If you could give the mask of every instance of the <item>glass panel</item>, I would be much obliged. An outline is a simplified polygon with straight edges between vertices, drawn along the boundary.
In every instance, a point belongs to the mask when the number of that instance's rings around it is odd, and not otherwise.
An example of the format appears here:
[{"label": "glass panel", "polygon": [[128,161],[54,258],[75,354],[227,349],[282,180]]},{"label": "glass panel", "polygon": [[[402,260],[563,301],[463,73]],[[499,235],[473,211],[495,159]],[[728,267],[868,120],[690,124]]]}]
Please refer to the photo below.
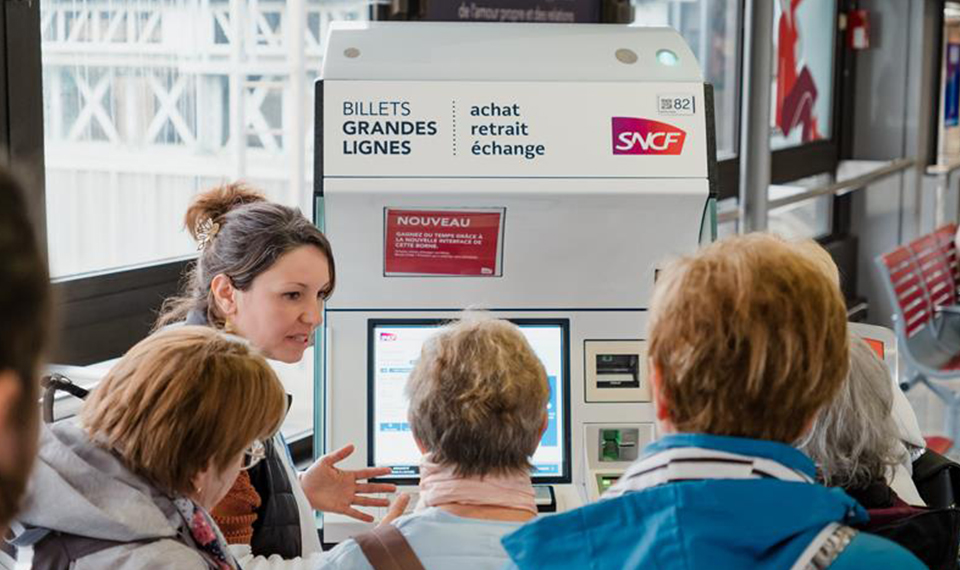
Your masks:
[{"label": "glass panel", "polygon": [[[313,84],[321,65],[321,47],[329,21],[366,19],[369,4],[353,0],[41,0],[48,246],[52,277],[69,278],[93,272],[110,271],[193,255],[195,246],[181,225],[186,207],[194,194],[221,182],[241,178],[263,191],[271,200],[298,207],[309,217],[312,207],[312,190],[309,186],[313,138]],[[288,437],[312,429],[314,357],[308,352],[298,365],[274,363],[294,401],[282,430]]]},{"label": "glass panel", "polygon": [[353,0],[41,0],[47,198],[48,246],[52,277],[60,278],[151,263],[192,254],[194,246],[181,224],[185,209],[194,193],[224,181],[241,178],[262,189],[270,199],[311,212],[310,170],[313,135],[313,82],[320,68],[322,40],[331,19],[366,20],[369,5]]},{"label": "glass panel", "polygon": [[714,86],[718,159],[735,157],[738,151],[740,74],[740,45],[741,3],[737,0],[635,0],[635,25],[648,26],[668,26],[676,29],[686,40],[697,57],[705,79]]},{"label": "glass panel", "polygon": [[771,93],[771,151],[829,138],[832,127],[832,96],[836,30],[836,0],[780,0],[774,3],[774,70]]},{"label": "glass panel", "polygon": [[[737,217],[733,217],[718,223],[718,240],[734,236],[739,233],[739,222]],[[739,199],[736,197],[732,197],[717,201],[717,213],[718,217],[737,211],[739,204]]]},{"label": "glass panel", "polygon": [[[777,208],[771,209],[768,214],[768,225],[769,231],[788,239],[801,239],[808,238],[812,239],[828,235],[831,229],[833,195],[825,195]],[[775,185],[770,187],[769,196],[771,200],[786,197],[804,192],[806,188],[798,186],[781,186]]]}]

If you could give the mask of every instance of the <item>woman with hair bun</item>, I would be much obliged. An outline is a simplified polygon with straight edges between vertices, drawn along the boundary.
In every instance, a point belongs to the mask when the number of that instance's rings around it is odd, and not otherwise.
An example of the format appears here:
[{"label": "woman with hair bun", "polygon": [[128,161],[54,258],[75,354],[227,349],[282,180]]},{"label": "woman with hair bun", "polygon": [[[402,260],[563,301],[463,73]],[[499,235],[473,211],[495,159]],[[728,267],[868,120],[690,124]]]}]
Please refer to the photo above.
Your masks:
[{"label": "woman with hair bun", "polygon": [[[165,301],[156,328],[182,323],[207,326],[244,337],[266,357],[288,363],[299,362],[322,321],[323,304],[335,287],[335,266],[331,246],[322,233],[299,210],[267,201],[261,194],[240,183],[223,185],[197,195],[186,212],[185,225],[197,242],[200,256],[188,275],[183,295]],[[273,554],[287,560],[321,553],[312,510],[341,513],[366,522],[374,520],[353,506],[389,506],[388,500],[369,497],[364,493],[394,492],[394,485],[365,483],[365,479],[389,473],[388,467],[349,471],[337,469],[336,464],[354,452],[350,445],[321,458],[302,474],[296,473],[281,435],[266,441],[267,459],[250,471],[242,473],[226,497],[212,513],[245,569],[277,561]],[[407,499],[395,501],[390,518],[402,512]]]}]

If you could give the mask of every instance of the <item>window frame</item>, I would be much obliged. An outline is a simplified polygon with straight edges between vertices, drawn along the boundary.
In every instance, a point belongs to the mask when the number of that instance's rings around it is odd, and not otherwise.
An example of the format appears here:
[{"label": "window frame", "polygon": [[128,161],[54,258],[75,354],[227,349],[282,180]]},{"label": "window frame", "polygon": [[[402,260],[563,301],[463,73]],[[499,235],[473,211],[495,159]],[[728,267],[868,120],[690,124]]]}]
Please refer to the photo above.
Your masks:
[{"label": "window frame", "polygon": [[940,128],[943,117],[941,106],[941,100],[944,95],[943,73],[945,71],[942,64],[945,56],[944,52],[946,45],[944,41],[944,32],[946,0],[940,0],[934,14],[936,21],[934,25],[935,33],[933,40],[936,46],[936,56],[931,63],[934,69],[931,75],[933,98],[930,111],[931,118],[928,136],[928,152],[925,158],[927,167],[939,164]]},{"label": "window frame", "polygon": [[34,0],[4,0],[0,5],[0,162],[15,162],[17,172],[28,184],[31,190],[26,199],[40,243],[46,244],[46,210],[44,184],[43,128],[40,41],[40,21],[39,2]]}]

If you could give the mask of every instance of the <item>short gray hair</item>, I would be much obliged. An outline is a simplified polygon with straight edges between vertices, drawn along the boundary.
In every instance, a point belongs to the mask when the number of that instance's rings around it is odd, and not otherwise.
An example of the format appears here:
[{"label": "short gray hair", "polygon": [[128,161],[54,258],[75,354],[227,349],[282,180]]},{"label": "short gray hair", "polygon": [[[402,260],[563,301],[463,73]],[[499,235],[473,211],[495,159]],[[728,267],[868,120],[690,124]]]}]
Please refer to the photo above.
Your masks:
[{"label": "short gray hair", "polygon": [[875,482],[885,480],[890,467],[900,462],[904,451],[891,413],[893,402],[892,382],[888,368],[868,344],[851,334],[850,345],[850,373],[837,395],[817,416],[810,432],[796,446],[811,457],[817,465],[820,478],[825,485],[853,489],[863,488]]},{"label": "short gray hair", "polygon": [[545,369],[520,330],[513,324],[478,311],[463,313],[461,319],[444,327],[424,344],[421,355],[409,377],[406,389],[410,401],[409,418],[413,434],[430,453],[433,461],[442,465],[452,465],[459,476],[478,476],[530,471],[529,459],[538,446],[547,409],[549,390]]}]

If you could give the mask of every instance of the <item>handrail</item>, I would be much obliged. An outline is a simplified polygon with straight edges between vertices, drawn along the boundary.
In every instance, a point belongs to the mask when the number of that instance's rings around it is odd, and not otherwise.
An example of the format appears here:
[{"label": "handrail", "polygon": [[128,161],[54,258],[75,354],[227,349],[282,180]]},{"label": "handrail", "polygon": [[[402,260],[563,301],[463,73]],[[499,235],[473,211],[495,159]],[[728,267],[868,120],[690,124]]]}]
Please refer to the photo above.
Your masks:
[{"label": "handrail", "polygon": [[948,175],[960,168],[960,157],[947,162],[929,165],[926,170],[926,174],[931,175]]},{"label": "handrail", "polygon": [[[844,180],[821,186],[812,188],[797,194],[777,199],[771,199],[768,203],[768,211],[781,207],[805,201],[822,196],[837,194],[845,191],[860,189],[885,178],[917,166],[917,161],[912,158],[900,158],[892,161],[886,165],[861,175]],[[722,212],[717,214],[717,223],[723,223],[739,220],[742,208],[737,208]]]},{"label": "handrail", "polygon": [[914,158],[900,158],[892,161],[887,165],[853,178],[814,188],[798,194],[774,200],[770,200],[769,205],[770,210],[825,195],[838,193],[848,190],[860,189],[889,176],[907,170],[916,166],[917,162]]}]

